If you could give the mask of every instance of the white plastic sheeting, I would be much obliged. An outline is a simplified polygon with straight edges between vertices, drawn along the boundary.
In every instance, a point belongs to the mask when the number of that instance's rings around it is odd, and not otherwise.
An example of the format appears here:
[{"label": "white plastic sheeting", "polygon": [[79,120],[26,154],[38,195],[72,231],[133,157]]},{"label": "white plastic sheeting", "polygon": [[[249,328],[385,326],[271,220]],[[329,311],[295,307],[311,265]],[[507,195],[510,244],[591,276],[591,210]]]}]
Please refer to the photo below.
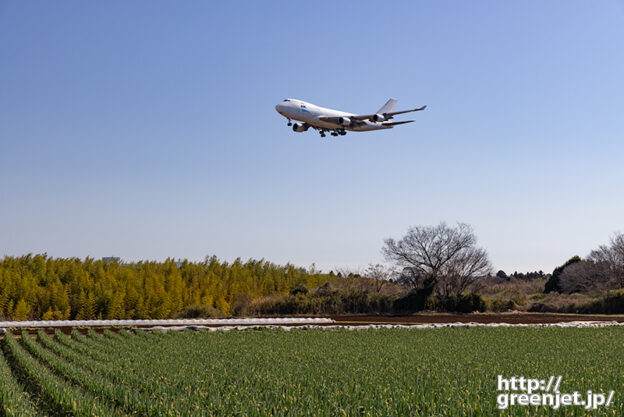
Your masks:
[{"label": "white plastic sheeting", "polygon": [[169,331],[197,330],[218,331],[245,330],[261,328],[281,329],[285,331],[314,329],[331,330],[358,330],[381,329],[434,329],[454,327],[548,327],[571,328],[594,327],[624,326],[624,323],[613,321],[572,321],[570,322],[548,323],[538,324],[534,323],[528,324],[486,323],[477,323],[473,322],[465,323],[452,323],[401,325],[395,324],[381,325],[377,324],[361,325],[325,325],[325,326],[313,325],[288,326],[280,325],[229,326],[216,327],[196,326],[178,326],[168,327],[158,326],[150,328],[131,329],[134,331],[160,331],[164,332]]},{"label": "white plastic sheeting", "polygon": [[341,325],[328,318],[285,318],[247,318],[225,319],[182,319],[160,320],[102,320],[70,321],[18,321],[0,322],[0,335],[6,328],[48,328],[71,327],[111,327],[118,326],[131,327],[142,326],[135,329],[140,330],[152,331],[185,330],[201,330],[218,331],[241,330],[257,328],[276,328],[288,331],[292,329],[318,329],[333,330],[338,329],[355,330],[378,329],[430,329],[454,327],[575,327],[593,327],[624,326],[624,322],[610,321],[576,321],[552,323],[538,323],[524,324],[460,322],[454,323],[414,324],[407,325],[395,324],[379,324]]},{"label": "white plastic sheeting", "polygon": [[221,319],[179,319],[157,320],[70,320],[48,321],[8,321],[0,322],[0,328],[49,328],[72,327],[104,327],[127,326],[241,326],[284,325],[317,324],[330,324],[335,322],[331,319],[327,318],[299,318],[286,317],[282,318],[243,318]]}]

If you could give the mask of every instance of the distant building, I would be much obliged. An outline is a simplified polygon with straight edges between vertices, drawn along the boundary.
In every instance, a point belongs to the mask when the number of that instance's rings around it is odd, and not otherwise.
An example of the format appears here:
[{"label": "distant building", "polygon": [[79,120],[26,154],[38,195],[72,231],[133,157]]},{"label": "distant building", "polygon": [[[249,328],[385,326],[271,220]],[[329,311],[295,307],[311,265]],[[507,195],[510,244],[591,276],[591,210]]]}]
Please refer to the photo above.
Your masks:
[{"label": "distant building", "polygon": [[119,263],[120,263],[121,259],[120,257],[116,257],[110,256],[112,257],[103,257],[101,258],[103,262],[108,263],[114,262]]}]

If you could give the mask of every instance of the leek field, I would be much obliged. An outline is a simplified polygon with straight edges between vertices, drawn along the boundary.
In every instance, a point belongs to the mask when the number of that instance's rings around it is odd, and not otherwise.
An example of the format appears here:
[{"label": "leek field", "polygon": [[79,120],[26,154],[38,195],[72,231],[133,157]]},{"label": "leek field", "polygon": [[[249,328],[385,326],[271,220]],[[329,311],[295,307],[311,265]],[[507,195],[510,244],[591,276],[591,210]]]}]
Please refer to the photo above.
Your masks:
[{"label": "leek field", "polygon": [[[223,332],[193,331],[158,333],[103,332],[83,335],[75,331],[70,335],[39,333],[35,335],[7,333],[1,341],[0,372],[0,415],[17,416],[428,416],[624,415],[622,400],[624,377],[624,328],[513,328],[375,329],[363,330],[261,329]],[[541,407],[514,406],[503,411],[496,408],[496,379],[498,374],[531,378],[547,378],[551,375],[562,375],[561,392],[615,390],[613,405],[589,412],[579,407],[564,407],[557,410]]]}]

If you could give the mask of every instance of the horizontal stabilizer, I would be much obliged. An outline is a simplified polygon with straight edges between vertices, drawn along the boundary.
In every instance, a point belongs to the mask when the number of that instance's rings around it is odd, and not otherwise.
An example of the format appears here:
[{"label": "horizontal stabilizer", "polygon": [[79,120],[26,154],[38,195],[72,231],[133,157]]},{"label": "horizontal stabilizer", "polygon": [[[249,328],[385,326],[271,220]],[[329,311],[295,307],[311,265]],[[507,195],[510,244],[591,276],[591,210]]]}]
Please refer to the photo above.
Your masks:
[{"label": "horizontal stabilizer", "polygon": [[[423,107],[408,110],[393,112],[389,112],[379,113],[377,114],[381,114],[386,117],[386,120],[392,119],[395,115],[407,113],[412,112],[420,111],[424,110],[427,106],[426,105],[422,106]],[[360,115],[358,116],[351,116],[351,119],[360,120],[369,120],[373,119],[376,115]]]}]

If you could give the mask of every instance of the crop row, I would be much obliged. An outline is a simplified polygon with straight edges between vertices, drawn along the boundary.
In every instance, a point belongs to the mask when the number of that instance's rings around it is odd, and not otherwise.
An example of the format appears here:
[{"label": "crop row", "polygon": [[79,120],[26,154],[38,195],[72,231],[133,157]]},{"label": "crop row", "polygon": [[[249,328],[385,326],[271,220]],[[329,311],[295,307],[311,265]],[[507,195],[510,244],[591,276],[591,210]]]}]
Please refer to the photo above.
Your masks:
[{"label": "crop row", "polygon": [[9,417],[32,416],[36,416],[37,412],[28,395],[24,392],[22,387],[14,377],[8,364],[5,359],[4,355],[0,354],[0,381],[3,381],[0,385],[0,414]]},{"label": "crop row", "polygon": [[554,409],[516,406],[502,412],[496,409],[496,377],[517,375],[534,378],[562,375],[562,392],[616,390],[615,403],[608,408],[599,409],[592,415],[623,415],[624,407],[617,391],[624,383],[624,328],[596,329],[461,328],[428,330],[385,329],[356,331],[322,330],[202,332],[132,333],[126,332],[82,335],[74,331],[70,337],[57,332],[53,336],[40,332],[36,339],[25,333],[18,339],[10,334],[2,341],[6,360],[0,357],[0,375],[4,383],[0,387],[0,399],[5,415],[37,415],[41,412],[51,415],[98,416],[142,415],[147,416],[283,416],[414,416],[585,415],[583,408]]},{"label": "crop row", "polygon": [[[20,345],[12,334],[8,333],[4,339],[5,348],[9,357],[13,360],[18,373],[28,386],[32,390],[39,396],[43,407],[55,414],[81,416],[120,416],[124,414],[99,401],[96,397],[92,396],[58,376],[31,355]],[[30,336],[23,333],[22,337],[27,345],[31,342]]]}]

